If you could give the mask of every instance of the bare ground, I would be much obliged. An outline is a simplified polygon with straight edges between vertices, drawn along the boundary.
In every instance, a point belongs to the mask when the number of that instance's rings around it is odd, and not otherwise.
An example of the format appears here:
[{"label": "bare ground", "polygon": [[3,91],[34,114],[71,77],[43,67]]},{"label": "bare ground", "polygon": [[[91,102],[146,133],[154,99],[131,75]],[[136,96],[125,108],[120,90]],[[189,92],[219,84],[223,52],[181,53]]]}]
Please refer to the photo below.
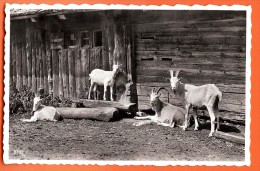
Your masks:
[{"label": "bare ground", "polygon": [[[133,119],[125,119],[113,122],[103,122],[87,120],[81,120],[65,119],[59,122],[39,121],[35,123],[24,123],[19,120],[22,118],[30,118],[28,114],[22,115],[14,115],[10,116],[10,131],[9,143],[10,147],[9,154],[9,159],[19,159],[23,160],[28,159],[51,160],[63,159],[70,160],[165,160],[210,161],[244,161],[245,156],[244,145],[237,144],[213,137],[208,137],[209,131],[209,124],[201,125],[201,130],[197,131],[193,131],[193,127],[189,127],[188,131],[184,131],[180,128],[175,128],[165,127],[154,125],[146,125],[138,127],[132,126],[133,122],[139,122]],[[235,127],[224,128],[236,132],[240,131]]]}]

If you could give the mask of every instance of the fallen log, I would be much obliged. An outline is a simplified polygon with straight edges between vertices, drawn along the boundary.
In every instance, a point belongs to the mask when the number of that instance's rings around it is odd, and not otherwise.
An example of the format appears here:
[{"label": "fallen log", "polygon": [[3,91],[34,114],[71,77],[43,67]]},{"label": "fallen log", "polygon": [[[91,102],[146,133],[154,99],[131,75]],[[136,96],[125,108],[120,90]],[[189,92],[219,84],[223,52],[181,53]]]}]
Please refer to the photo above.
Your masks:
[{"label": "fallen log", "polygon": [[137,111],[137,107],[135,103],[124,103],[111,101],[97,100],[80,99],[78,100],[72,100],[73,103],[79,103],[77,104],[81,103],[86,107],[90,108],[103,107],[112,107],[117,109],[121,111],[128,112],[135,112]]},{"label": "fallen log", "polygon": [[108,107],[99,107],[95,108],[56,108],[63,118],[72,119],[88,119],[93,120],[104,121],[106,122],[115,120],[119,118],[120,116],[118,111],[116,108]]},{"label": "fallen log", "polygon": [[233,142],[241,144],[245,144],[245,138],[243,136],[239,136],[231,134],[225,133],[221,131],[216,131],[214,134],[215,137],[227,140]]}]

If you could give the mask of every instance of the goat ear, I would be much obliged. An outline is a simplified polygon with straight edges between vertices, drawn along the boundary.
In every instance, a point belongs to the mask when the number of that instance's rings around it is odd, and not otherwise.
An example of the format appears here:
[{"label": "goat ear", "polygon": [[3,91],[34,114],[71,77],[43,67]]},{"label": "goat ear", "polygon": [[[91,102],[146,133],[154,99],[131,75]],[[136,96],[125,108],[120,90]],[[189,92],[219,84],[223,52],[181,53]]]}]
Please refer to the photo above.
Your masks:
[{"label": "goat ear", "polygon": [[177,70],[175,74],[175,77],[179,77],[178,76],[181,70]]},{"label": "goat ear", "polygon": [[166,78],[167,81],[170,81],[170,78]]},{"label": "goat ear", "polygon": [[150,94],[147,94],[148,97],[150,97]]},{"label": "goat ear", "polygon": [[171,77],[173,77],[173,70],[169,70],[170,72]]}]

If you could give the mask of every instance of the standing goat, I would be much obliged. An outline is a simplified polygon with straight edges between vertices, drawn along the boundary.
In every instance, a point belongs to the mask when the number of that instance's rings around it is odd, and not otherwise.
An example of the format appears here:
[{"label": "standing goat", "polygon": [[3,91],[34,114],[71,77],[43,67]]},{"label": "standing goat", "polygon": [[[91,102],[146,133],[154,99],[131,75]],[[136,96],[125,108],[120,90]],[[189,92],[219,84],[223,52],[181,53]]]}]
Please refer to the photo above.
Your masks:
[{"label": "standing goat", "polygon": [[96,90],[98,85],[104,86],[104,89],[103,100],[106,100],[107,85],[108,86],[110,87],[110,95],[111,101],[114,101],[113,94],[113,88],[115,81],[116,76],[119,70],[119,66],[118,63],[114,65],[113,66],[113,71],[105,71],[101,69],[95,69],[89,74],[91,82],[91,85],[89,90],[88,99],[90,99],[90,97],[92,89],[94,90],[94,97],[95,101],[97,99],[96,94]]},{"label": "standing goat", "polygon": [[[219,128],[219,117],[218,106],[219,100],[220,102],[222,98],[222,94],[218,88],[213,84],[208,84],[200,86],[196,86],[194,85],[181,83],[179,78],[178,77],[180,70],[177,70],[174,77],[172,69],[171,71],[170,69],[170,74],[171,78],[168,80],[170,81],[173,92],[182,102],[186,110],[185,117],[185,122],[182,130],[186,130],[188,123],[188,116],[189,110],[191,106],[196,107],[200,107],[205,106],[208,110],[211,122],[211,130],[209,136],[212,136],[215,130],[215,124],[214,126],[215,118],[216,116],[217,118],[217,131]],[[194,130],[198,130],[198,126],[199,126],[197,118],[197,110],[195,110],[195,114],[193,114],[193,115],[195,122],[195,126]]]},{"label": "standing goat", "polygon": [[62,118],[60,114],[54,107],[42,105],[40,96],[35,95],[37,96],[34,98],[33,107],[33,116],[29,119],[22,119],[23,122],[36,122],[38,120],[44,120],[55,121],[62,120]]},{"label": "standing goat", "polygon": [[158,94],[158,92],[162,89],[166,89],[164,88],[160,88],[155,92],[153,88],[150,97],[150,102],[152,106],[152,108],[155,112],[155,115],[153,116],[147,116],[139,117],[135,117],[135,119],[142,120],[148,119],[151,121],[138,122],[133,124],[134,126],[138,126],[146,124],[150,124],[153,122],[157,123],[159,125],[173,127],[176,125],[179,126],[183,125],[185,117],[185,110],[176,106],[174,106],[168,103],[162,102],[159,98],[161,94]]}]

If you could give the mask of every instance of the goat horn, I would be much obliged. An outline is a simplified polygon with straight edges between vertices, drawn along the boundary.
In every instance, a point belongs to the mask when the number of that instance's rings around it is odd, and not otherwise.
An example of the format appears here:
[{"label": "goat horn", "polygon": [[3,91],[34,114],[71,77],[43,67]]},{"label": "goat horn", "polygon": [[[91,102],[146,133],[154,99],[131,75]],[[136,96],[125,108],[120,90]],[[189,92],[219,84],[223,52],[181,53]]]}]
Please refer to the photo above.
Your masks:
[{"label": "goat horn", "polygon": [[178,76],[181,70],[177,70],[175,74],[175,77],[179,77]]},{"label": "goat horn", "polygon": [[173,77],[173,70],[169,70],[170,72],[171,77]]},{"label": "goat horn", "polygon": [[156,94],[158,94],[160,90],[165,89],[167,92],[168,90],[163,87],[160,87],[156,92]]}]

